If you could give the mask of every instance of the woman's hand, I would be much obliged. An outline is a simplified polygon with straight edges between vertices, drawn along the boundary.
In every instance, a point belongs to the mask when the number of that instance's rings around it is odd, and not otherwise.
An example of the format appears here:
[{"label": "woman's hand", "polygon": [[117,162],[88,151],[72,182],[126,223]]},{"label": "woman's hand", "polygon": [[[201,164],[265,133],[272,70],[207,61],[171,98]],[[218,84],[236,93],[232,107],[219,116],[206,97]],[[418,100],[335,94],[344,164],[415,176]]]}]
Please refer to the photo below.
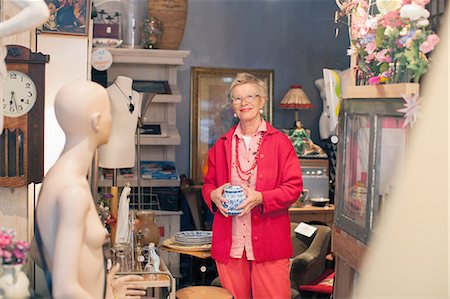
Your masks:
[{"label": "woman's hand", "polygon": [[243,216],[250,212],[254,207],[263,203],[263,197],[261,192],[255,190],[248,187],[244,185],[241,185],[247,197],[240,205],[236,207],[236,210],[241,210],[242,208],[242,212],[238,215],[238,217]]},{"label": "woman's hand", "polygon": [[146,288],[148,287],[139,284],[127,283],[134,281],[142,281],[143,277],[136,275],[128,275],[117,277],[115,277],[121,265],[117,263],[111,270],[108,274],[108,281],[110,281],[114,297],[120,299],[124,298],[129,299],[140,299],[141,297],[146,295]]},{"label": "woman's hand", "polygon": [[226,203],[227,202],[226,198],[223,197],[223,191],[225,187],[230,185],[230,183],[226,183],[211,192],[210,195],[211,200],[216,206],[220,213],[226,217],[228,217],[227,210],[223,205],[222,202]]}]

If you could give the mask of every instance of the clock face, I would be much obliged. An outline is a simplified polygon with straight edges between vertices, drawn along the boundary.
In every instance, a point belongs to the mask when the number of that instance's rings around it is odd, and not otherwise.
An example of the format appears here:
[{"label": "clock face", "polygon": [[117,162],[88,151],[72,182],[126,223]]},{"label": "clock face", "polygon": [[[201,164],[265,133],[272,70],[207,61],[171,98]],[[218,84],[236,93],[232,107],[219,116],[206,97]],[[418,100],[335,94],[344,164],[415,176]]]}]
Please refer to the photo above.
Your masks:
[{"label": "clock face", "polygon": [[8,71],[4,84],[4,88],[2,98],[2,107],[4,115],[8,117],[18,117],[24,115],[30,111],[33,107],[36,101],[37,93],[35,84],[31,78],[27,75],[19,71]]}]

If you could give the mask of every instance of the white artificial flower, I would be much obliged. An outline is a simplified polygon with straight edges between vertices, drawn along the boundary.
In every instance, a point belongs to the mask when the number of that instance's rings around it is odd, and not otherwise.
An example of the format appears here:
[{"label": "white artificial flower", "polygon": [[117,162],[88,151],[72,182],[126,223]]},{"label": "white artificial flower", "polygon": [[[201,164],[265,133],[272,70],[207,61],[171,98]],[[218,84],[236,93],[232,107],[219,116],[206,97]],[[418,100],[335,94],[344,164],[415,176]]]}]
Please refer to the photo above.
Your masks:
[{"label": "white artificial flower", "polygon": [[387,26],[384,32],[384,35],[387,36],[395,36],[396,32],[397,31],[393,28],[389,26]]},{"label": "white artificial flower", "polygon": [[393,11],[401,7],[402,3],[402,0],[377,0],[376,3],[378,9],[380,13],[384,15],[391,11]]},{"label": "white artificial flower", "polygon": [[423,18],[427,19],[430,15],[429,11],[416,4],[409,4],[405,5],[401,8],[400,13],[401,18],[407,18],[413,21],[418,20],[421,18]]},{"label": "white artificial flower", "polygon": [[372,29],[376,29],[378,26],[378,18],[376,17],[369,17],[365,22],[366,27]]},{"label": "white artificial flower", "polygon": [[416,24],[419,27],[426,27],[430,24],[429,23],[428,19],[421,19],[417,21]]},{"label": "white artificial flower", "polygon": [[347,56],[351,56],[355,54],[357,52],[356,48],[352,46],[352,48],[351,46],[348,50],[347,48]]}]

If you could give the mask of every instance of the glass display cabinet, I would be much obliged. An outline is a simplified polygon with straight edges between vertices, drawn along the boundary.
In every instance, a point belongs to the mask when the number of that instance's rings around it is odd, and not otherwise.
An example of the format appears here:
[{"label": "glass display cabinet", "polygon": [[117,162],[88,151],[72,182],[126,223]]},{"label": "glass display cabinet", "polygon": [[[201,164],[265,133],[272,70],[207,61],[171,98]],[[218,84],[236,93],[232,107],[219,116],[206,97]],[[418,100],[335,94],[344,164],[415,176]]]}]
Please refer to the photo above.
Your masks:
[{"label": "glass display cabinet", "polygon": [[395,170],[403,162],[409,126],[404,126],[405,121],[402,112],[397,111],[403,107],[404,99],[400,96],[393,98],[367,98],[357,97],[344,100],[340,122],[340,142],[338,147],[337,206],[336,225],[360,241],[366,243],[372,230],[374,230],[376,221],[384,202],[395,184],[394,180]]},{"label": "glass display cabinet", "polygon": [[335,203],[336,208],[332,239],[332,245],[336,258],[336,276],[334,292],[337,298],[349,298],[354,278],[360,270],[370,236],[376,232],[377,222],[382,217],[384,204],[389,199],[389,195],[395,187],[395,175],[402,167],[408,140],[409,125],[405,124],[404,113],[397,111],[404,108],[405,101],[402,95],[409,96],[419,93],[419,85],[410,83],[371,86],[359,86],[349,87],[344,97],[340,111],[339,126],[339,133]]}]

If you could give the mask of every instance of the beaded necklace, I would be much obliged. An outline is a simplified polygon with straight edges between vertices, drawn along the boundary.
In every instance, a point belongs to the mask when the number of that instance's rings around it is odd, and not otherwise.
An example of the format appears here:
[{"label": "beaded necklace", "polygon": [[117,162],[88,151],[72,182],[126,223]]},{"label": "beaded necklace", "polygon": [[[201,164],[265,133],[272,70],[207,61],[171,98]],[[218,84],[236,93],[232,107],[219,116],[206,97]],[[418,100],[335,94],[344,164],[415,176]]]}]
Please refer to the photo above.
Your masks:
[{"label": "beaded necklace", "polygon": [[126,102],[128,106],[128,109],[130,113],[133,113],[135,107],[133,103],[132,95],[127,96],[119,86],[115,82],[112,84],[116,85],[116,86],[119,90],[125,97],[127,99]]},{"label": "beaded necklace", "polygon": [[[260,137],[257,144],[257,150],[251,154],[254,156],[254,160],[252,164],[249,169],[245,170],[243,170],[240,164],[239,153],[239,149],[238,151],[240,139],[236,136],[235,150],[236,160],[236,171],[239,177],[242,181],[247,181],[247,183],[250,183],[250,179],[251,175],[256,167],[258,163],[260,149],[261,149],[262,140],[264,135],[264,132],[260,132]],[[245,180],[244,175],[248,176]]]}]

